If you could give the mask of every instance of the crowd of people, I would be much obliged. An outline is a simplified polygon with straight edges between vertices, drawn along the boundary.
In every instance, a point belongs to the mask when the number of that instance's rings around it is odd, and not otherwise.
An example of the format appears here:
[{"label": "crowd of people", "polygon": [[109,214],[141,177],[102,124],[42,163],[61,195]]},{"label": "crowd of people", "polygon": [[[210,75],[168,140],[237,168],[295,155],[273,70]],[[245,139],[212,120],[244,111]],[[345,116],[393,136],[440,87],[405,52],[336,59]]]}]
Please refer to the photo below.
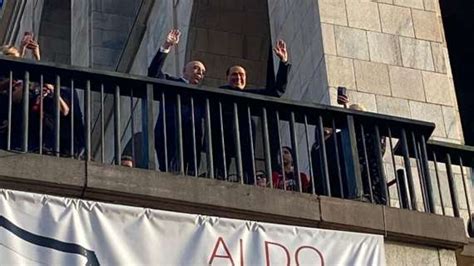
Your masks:
[{"label": "crowd of people", "polygon": [[[192,104],[190,98],[183,98],[181,102],[181,121],[178,121],[178,112],[175,98],[171,98],[161,107],[155,126],[155,149],[160,171],[179,172],[183,166],[186,175],[198,175],[201,164],[201,152],[209,152],[205,147],[210,146],[214,155],[212,163],[216,179],[228,180],[231,161],[239,156],[236,148],[240,148],[240,160],[243,183],[286,190],[311,193],[314,189],[317,194],[328,194],[322,188],[323,179],[318,166],[320,160],[317,140],[312,150],[314,176],[310,177],[305,172],[296,173],[294,162],[295,155],[292,148],[287,145],[271,151],[279,150],[275,157],[279,163],[268,177],[264,173],[257,176],[252,144],[256,142],[256,125],[253,119],[247,120],[247,109],[242,108],[238,110],[239,122],[235,123],[233,106],[217,105],[210,105],[212,130],[209,134],[213,144],[206,145],[205,130],[203,124],[206,112],[204,103],[198,100]],[[84,126],[77,93],[73,88],[61,87],[59,93],[59,106],[53,97],[56,87],[46,82],[42,86],[34,81],[29,87],[29,118],[28,151],[35,152],[40,149],[46,153],[75,156],[79,158],[84,151]],[[7,148],[7,133],[10,133],[10,149],[22,149],[22,100],[25,96],[23,80],[3,76],[0,81],[0,148]],[[278,40],[273,50],[280,61],[276,78],[267,81],[268,86],[264,88],[255,88],[247,86],[247,71],[242,65],[231,65],[225,72],[226,83],[219,87],[221,89],[276,97],[280,97],[285,93],[291,68],[286,43],[282,40]],[[154,57],[148,69],[148,76],[193,85],[201,85],[206,73],[206,67],[203,62],[195,60],[189,62],[185,65],[181,76],[174,76],[163,72],[163,67],[170,50],[179,43],[181,32],[177,30],[171,30]],[[20,49],[10,46],[2,46],[0,51],[3,55],[13,57],[23,57],[29,50],[34,59],[40,60],[40,49],[38,43],[31,37],[26,36],[21,43]],[[363,172],[364,178],[364,194],[371,194],[371,199],[381,203],[385,201],[384,196],[378,191],[376,185],[382,182],[380,174]],[[337,183],[335,169],[339,169],[331,158],[328,165],[331,178],[332,195],[336,195],[343,190],[341,181]],[[122,156],[120,164],[129,167],[135,167],[135,159],[132,154]],[[60,122],[59,151],[56,141],[55,114],[59,107]],[[330,142],[339,137],[337,133],[325,128],[325,141]],[[357,136],[368,140],[371,154],[374,143],[369,131],[367,136]],[[182,129],[182,154],[180,154],[178,137],[179,125]],[[340,95],[342,105],[347,106],[349,101],[346,96]],[[374,163],[361,157],[360,162],[362,166]],[[350,105],[352,109],[364,110],[360,105]],[[239,133],[240,147],[236,143],[237,137],[235,133]],[[70,112],[72,104],[77,107],[74,112]],[[8,129],[8,121],[13,121],[10,129]],[[362,167],[365,171],[371,167]],[[3,108],[11,104],[11,108]],[[11,87],[11,102],[9,99]]]},{"label": "crowd of people", "polygon": [[[55,130],[55,118],[56,102],[54,98],[56,87],[50,83],[30,82],[28,88],[28,95],[24,95],[25,81],[18,78],[11,79],[7,76],[2,76],[0,80],[0,122],[0,149],[22,150],[24,141],[23,136],[23,128],[28,127],[28,136],[26,141],[29,152],[40,152],[48,154],[80,157],[84,150],[84,129],[82,113],[79,107],[79,99],[76,91],[66,87],[60,87],[59,92],[59,118],[60,126],[59,145],[61,149],[57,150]],[[0,47],[0,53],[5,56],[16,58],[24,57],[29,51],[34,59],[39,61],[41,56],[39,43],[32,36],[25,34],[19,49],[13,46],[7,45]],[[26,126],[23,117],[23,103],[24,97],[28,97],[28,120]],[[77,107],[74,112],[70,112],[72,105]],[[10,120],[10,128],[7,127]]]}]

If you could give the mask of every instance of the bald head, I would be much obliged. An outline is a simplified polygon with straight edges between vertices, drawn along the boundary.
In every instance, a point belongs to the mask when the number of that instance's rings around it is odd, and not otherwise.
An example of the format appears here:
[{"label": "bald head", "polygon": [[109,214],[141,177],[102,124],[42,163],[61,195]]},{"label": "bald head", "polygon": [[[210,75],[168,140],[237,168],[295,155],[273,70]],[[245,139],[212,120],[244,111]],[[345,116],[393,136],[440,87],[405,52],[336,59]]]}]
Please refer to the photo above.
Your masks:
[{"label": "bald head", "polygon": [[183,70],[183,78],[185,78],[190,84],[194,84],[196,85],[201,83],[204,78],[206,70],[206,69],[203,63],[199,61],[191,61],[186,64],[186,65]]},{"label": "bald head", "polygon": [[227,83],[230,87],[237,89],[243,90],[245,88],[246,84],[246,73],[245,69],[241,66],[237,65],[234,65],[228,69],[226,73]]}]

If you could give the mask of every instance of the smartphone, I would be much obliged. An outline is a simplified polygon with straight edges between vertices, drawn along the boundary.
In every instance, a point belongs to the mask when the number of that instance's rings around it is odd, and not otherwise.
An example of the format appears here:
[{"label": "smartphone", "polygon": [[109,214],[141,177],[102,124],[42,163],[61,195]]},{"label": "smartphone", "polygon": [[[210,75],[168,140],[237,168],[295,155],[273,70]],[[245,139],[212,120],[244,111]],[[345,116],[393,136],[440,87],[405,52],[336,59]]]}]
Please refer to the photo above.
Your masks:
[{"label": "smartphone", "polygon": [[340,101],[339,96],[343,96],[347,98],[347,88],[343,87],[338,87],[337,90],[338,90],[337,95],[337,103],[340,104],[344,104],[344,102]]}]

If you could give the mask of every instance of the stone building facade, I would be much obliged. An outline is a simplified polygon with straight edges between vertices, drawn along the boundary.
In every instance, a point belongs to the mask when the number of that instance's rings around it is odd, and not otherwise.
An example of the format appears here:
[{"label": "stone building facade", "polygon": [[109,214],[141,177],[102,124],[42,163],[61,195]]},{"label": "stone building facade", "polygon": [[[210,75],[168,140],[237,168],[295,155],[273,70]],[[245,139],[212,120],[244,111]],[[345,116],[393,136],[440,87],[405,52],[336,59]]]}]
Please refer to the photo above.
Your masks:
[{"label": "stone building facade", "polygon": [[[365,106],[369,111],[436,123],[433,139],[463,144],[463,136],[445,36],[443,28],[439,0],[285,0],[140,0],[74,0],[57,6],[53,0],[38,1],[25,1],[25,11],[34,15],[21,17],[20,29],[11,41],[17,44],[24,29],[39,32],[39,40],[47,61],[146,75],[147,68],[170,28],[179,28],[183,34],[179,46],[169,55],[164,68],[166,72],[179,76],[186,61],[190,59],[204,60],[208,69],[206,85],[215,86],[224,83],[224,69],[231,64],[242,64],[250,71],[250,84],[264,86],[268,70],[267,65],[278,66],[276,57],[269,56],[270,46],[280,39],[287,41],[293,68],[285,98],[336,105],[336,86],[346,86],[351,101]],[[401,257],[407,258],[407,264],[450,265],[455,262],[454,251],[422,247],[411,247],[398,243],[386,243],[387,263],[395,266]],[[387,154],[386,172],[389,181],[395,176]],[[468,217],[466,200],[459,197],[463,217]],[[455,169],[458,190],[463,190],[459,169]],[[446,199],[448,192],[444,173],[442,190]],[[52,14],[62,14],[61,19],[51,20]],[[396,193],[392,193],[392,204],[397,205]],[[131,108],[124,98],[123,109]],[[61,8],[70,9],[70,13],[62,12]],[[142,10],[149,5],[150,10]]]}]

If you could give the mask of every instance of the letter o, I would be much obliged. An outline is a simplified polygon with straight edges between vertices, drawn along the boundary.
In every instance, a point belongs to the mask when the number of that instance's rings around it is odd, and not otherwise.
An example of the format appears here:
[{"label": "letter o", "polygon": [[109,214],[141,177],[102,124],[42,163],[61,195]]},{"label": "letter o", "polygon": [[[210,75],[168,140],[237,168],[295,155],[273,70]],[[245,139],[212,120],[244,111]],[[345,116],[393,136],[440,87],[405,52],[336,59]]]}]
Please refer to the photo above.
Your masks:
[{"label": "letter o", "polygon": [[321,262],[321,266],[324,266],[324,260],[323,256],[321,252],[315,248],[310,246],[300,246],[295,252],[295,257],[296,265],[298,266],[300,265],[299,261],[299,257],[298,256],[300,251],[304,249],[309,249],[313,250],[317,253],[320,258]]}]

